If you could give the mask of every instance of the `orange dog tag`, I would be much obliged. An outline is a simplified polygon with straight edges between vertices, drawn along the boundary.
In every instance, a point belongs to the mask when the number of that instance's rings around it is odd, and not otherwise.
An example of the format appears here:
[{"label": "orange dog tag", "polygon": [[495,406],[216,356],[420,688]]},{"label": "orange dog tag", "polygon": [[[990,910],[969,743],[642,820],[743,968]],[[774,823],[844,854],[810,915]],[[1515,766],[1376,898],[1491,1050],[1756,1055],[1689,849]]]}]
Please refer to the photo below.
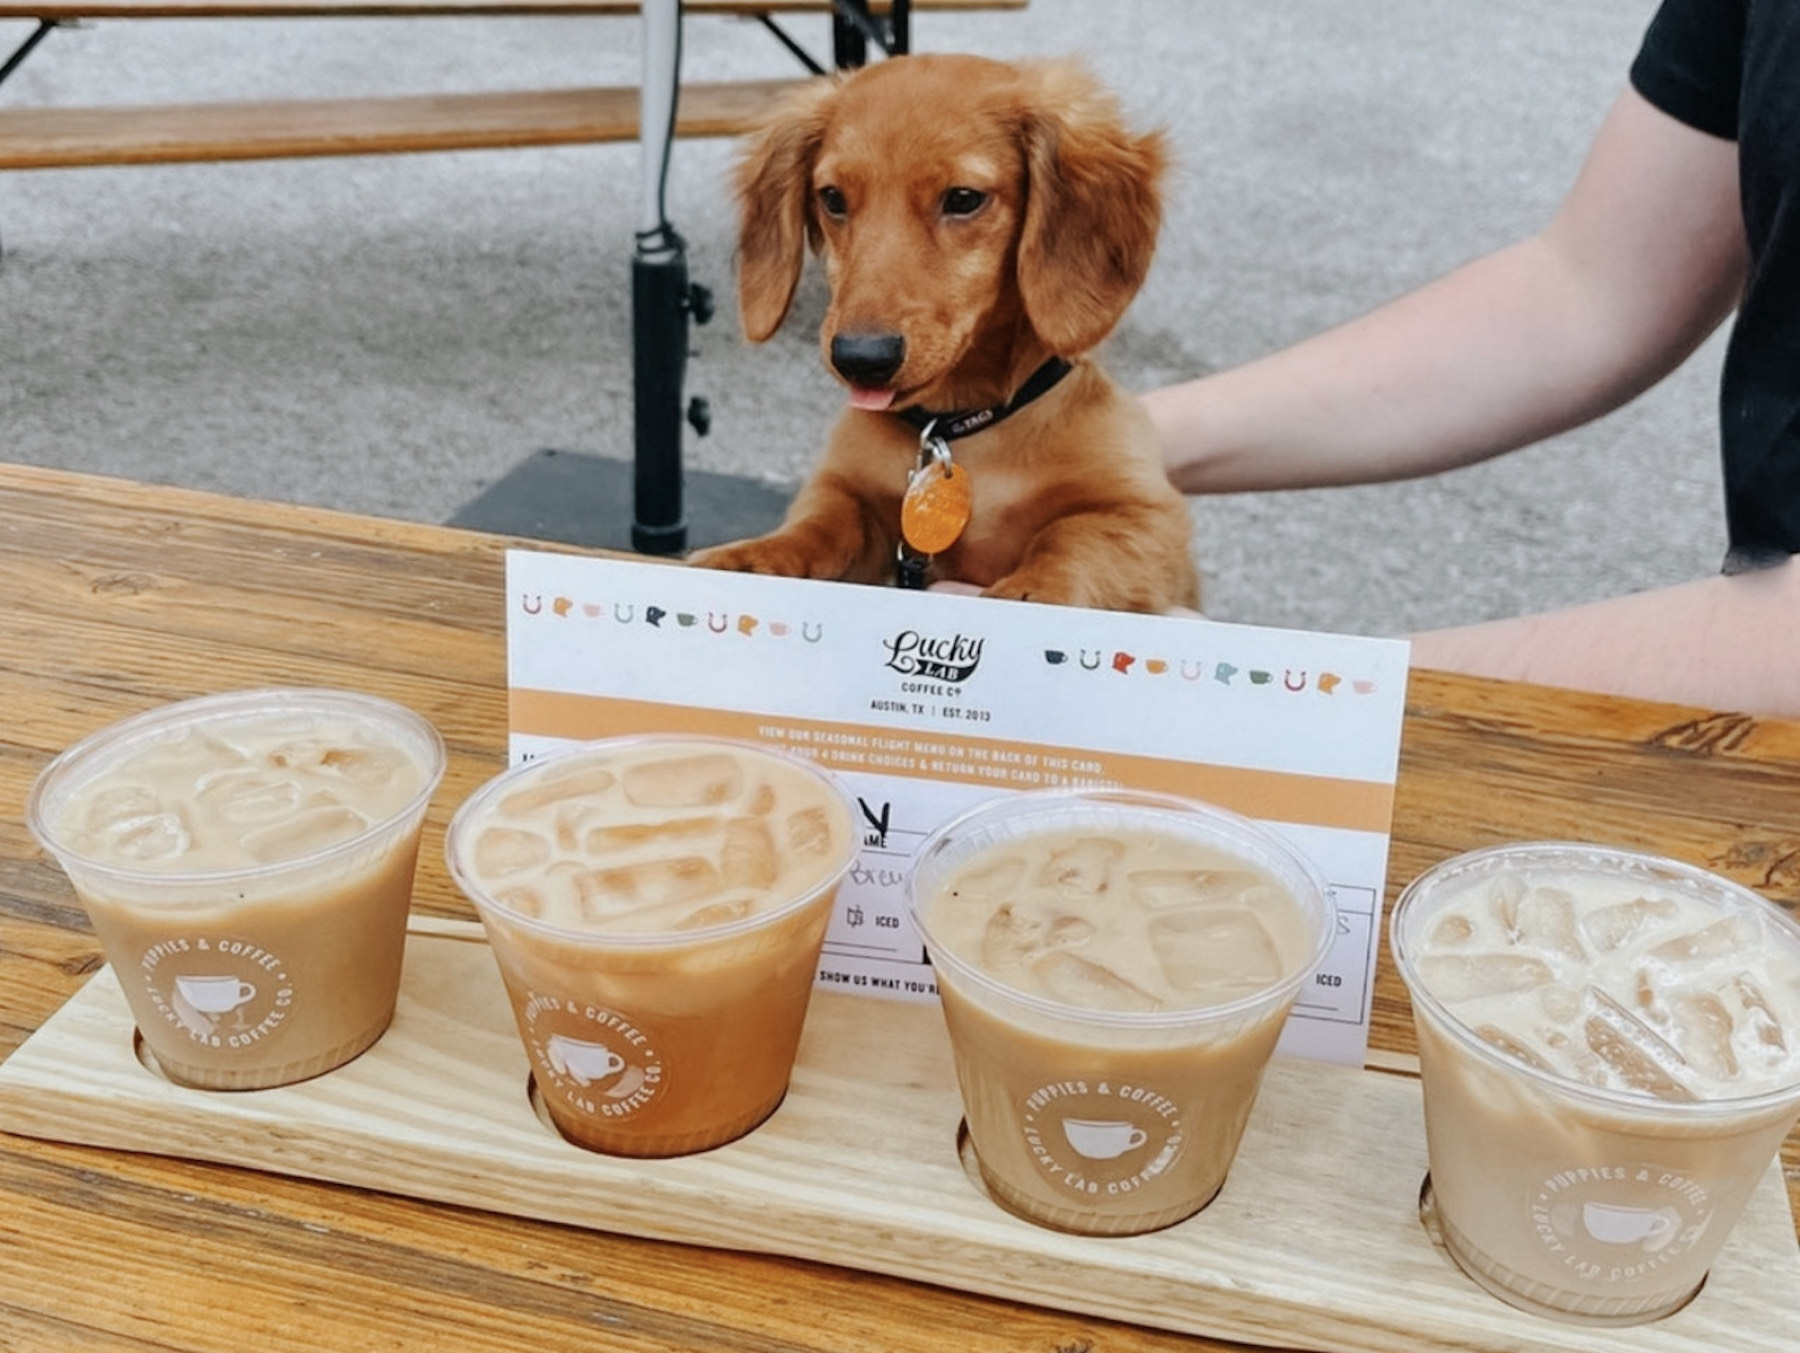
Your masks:
[{"label": "orange dog tag", "polygon": [[934,460],[915,471],[910,478],[902,503],[901,520],[902,536],[912,549],[924,555],[938,554],[954,544],[969,521],[972,509],[972,494],[967,470],[951,462]]}]

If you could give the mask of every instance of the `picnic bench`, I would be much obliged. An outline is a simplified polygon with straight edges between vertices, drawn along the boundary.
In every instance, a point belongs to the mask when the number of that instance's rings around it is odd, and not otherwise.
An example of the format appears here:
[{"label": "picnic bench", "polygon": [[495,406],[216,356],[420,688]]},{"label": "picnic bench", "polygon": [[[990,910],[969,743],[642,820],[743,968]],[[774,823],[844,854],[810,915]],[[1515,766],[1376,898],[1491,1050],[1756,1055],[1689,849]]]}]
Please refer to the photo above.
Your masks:
[{"label": "picnic bench", "polygon": [[[864,64],[873,46],[892,56],[910,50],[911,12],[1024,8],[1028,0],[0,0],[0,20],[29,20],[35,27],[0,64],[0,87],[59,26],[94,20],[545,17],[643,17],[642,78],[639,86],[144,105],[0,107],[0,171],[532,147],[638,140],[642,199],[633,265],[634,469],[633,544],[644,553],[675,554],[686,549],[681,470],[683,425],[704,434],[710,418],[704,401],[683,399],[690,325],[709,320],[711,293],[688,278],[685,244],[664,211],[663,184],[674,138],[736,135],[751,126],[799,79]],[[806,74],[793,80],[684,82],[680,72],[680,28],[685,16],[729,16],[760,24],[796,57]],[[787,15],[829,16],[832,48],[829,59],[817,59],[779,23]]]}]

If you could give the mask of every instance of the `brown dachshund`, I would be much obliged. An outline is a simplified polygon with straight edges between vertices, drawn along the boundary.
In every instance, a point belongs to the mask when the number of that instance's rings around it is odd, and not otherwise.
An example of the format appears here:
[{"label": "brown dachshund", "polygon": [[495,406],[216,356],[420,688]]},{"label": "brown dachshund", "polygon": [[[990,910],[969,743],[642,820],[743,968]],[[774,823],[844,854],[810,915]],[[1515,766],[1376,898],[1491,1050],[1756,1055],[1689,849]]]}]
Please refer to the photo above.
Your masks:
[{"label": "brown dachshund", "polygon": [[772,534],[695,553],[701,566],[780,575],[922,586],[928,578],[974,584],[991,596],[1145,612],[1199,605],[1187,505],[1165,477],[1155,432],[1142,410],[1088,356],[1118,322],[1147,275],[1160,221],[1164,138],[1126,129],[1113,99],[1073,62],[1010,64],[964,54],[901,57],[799,89],[752,139],[738,169],[741,316],[750,341],[767,340],[787,316],[809,247],[822,258],[832,296],[821,330],[822,355],[850,392],[821,463]]}]

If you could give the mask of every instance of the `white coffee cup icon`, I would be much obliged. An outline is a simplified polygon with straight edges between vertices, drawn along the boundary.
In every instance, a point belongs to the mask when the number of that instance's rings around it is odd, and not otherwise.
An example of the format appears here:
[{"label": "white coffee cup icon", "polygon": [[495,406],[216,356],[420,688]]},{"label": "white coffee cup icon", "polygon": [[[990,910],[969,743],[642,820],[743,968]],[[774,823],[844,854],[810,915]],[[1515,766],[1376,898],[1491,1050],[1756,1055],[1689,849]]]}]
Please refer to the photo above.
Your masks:
[{"label": "white coffee cup icon", "polygon": [[1670,1208],[1651,1209],[1590,1202],[1583,1203],[1582,1216],[1584,1226],[1591,1237],[1610,1244],[1626,1244],[1641,1243],[1652,1248],[1660,1248],[1660,1243],[1679,1225],[1679,1216]]},{"label": "white coffee cup icon", "polygon": [[230,975],[216,976],[179,975],[175,979],[175,985],[182,998],[196,1011],[213,1016],[224,1015],[255,998],[256,986]]},{"label": "white coffee cup icon", "polygon": [[1062,1121],[1064,1136],[1073,1149],[1086,1158],[1098,1160],[1113,1159],[1145,1144],[1149,1135],[1142,1129],[1126,1121],[1075,1119],[1069,1118]]},{"label": "white coffee cup icon", "polygon": [[553,1033],[547,1041],[547,1056],[552,1066],[558,1073],[569,1077],[584,1086],[618,1073],[625,1068],[625,1059],[603,1044],[574,1039]]}]

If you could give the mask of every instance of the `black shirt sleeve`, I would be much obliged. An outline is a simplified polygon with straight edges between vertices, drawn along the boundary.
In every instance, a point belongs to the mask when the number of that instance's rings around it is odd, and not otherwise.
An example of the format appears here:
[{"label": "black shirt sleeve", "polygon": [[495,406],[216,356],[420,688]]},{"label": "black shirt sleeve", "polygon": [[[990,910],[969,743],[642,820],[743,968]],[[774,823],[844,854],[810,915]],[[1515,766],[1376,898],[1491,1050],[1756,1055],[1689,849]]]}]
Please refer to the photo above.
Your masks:
[{"label": "black shirt sleeve", "polygon": [[1746,8],[1753,0],[1665,0],[1652,22],[1629,74],[1634,88],[1655,106],[1696,130],[1734,141],[1738,135]]}]

